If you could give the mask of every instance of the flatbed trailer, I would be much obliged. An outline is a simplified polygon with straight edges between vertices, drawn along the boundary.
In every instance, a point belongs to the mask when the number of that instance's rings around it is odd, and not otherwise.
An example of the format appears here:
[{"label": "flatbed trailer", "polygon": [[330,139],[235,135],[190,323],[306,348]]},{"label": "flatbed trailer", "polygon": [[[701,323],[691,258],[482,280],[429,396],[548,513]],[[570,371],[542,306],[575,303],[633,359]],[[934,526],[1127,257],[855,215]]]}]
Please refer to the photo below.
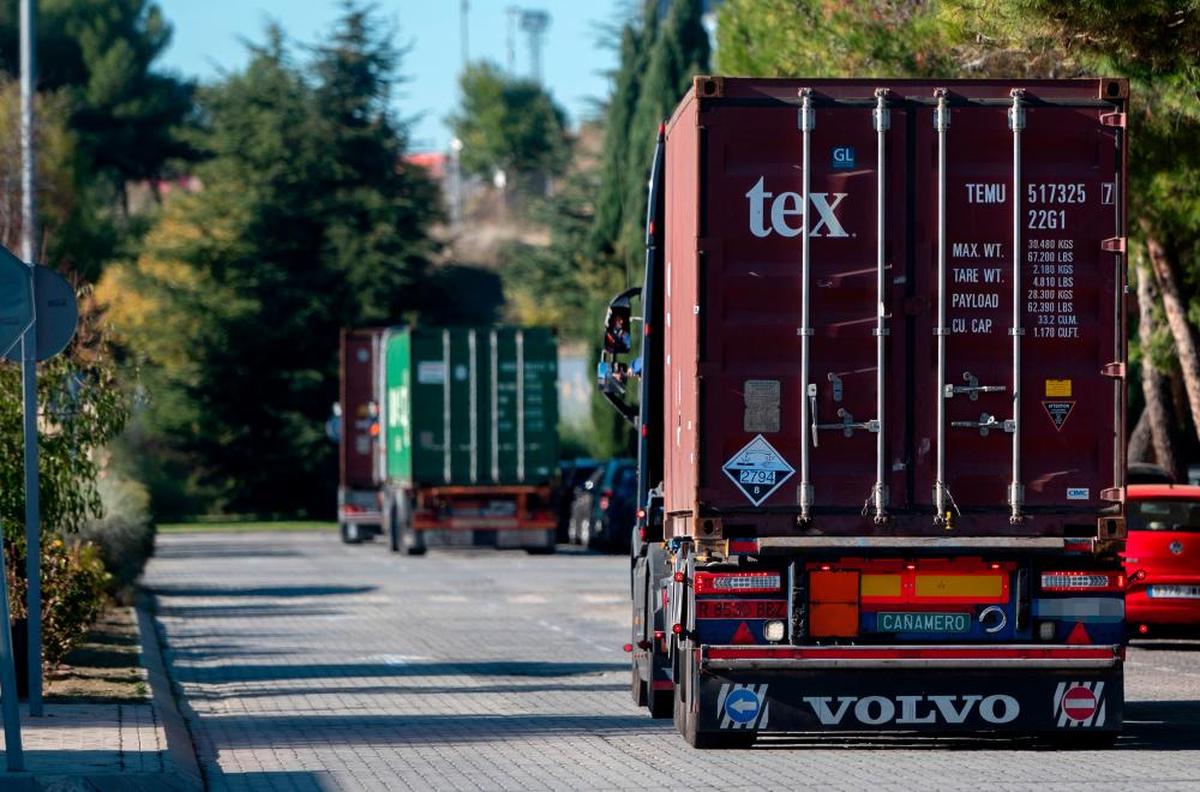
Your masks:
[{"label": "flatbed trailer", "polygon": [[[911,81],[698,77],[659,136],[650,182],[645,282],[610,302],[598,379],[602,393],[639,429],[640,506],[632,559],[631,693],[657,717],[669,715],[696,748],[746,745],[765,733],[902,731],[1031,735],[1066,743],[1105,744],[1117,739],[1123,717],[1124,575],[1118,554],[1124,534],[1127,83],[1120,79]],[[641,366],[627,366],[634,299],[641,299]]]}]

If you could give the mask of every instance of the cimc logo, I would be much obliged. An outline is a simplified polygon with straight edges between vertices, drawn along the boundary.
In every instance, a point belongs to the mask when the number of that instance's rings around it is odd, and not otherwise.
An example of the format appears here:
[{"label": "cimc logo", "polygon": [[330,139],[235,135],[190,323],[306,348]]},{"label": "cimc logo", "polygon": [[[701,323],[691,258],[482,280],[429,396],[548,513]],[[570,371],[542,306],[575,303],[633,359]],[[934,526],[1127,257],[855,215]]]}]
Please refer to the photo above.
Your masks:
[{"label": "cimc logo", "polygon": [[[807,213],[802,205],[800,194],[795,192],[782,192],[777,194],[767,191],[764,186],[765,177],[761,177],[745,195],[749,202],[749,228],[756,237],[763,238],[774,232],[786,237],[794,237],[801,234]],[[845,238],[849,236],[836,215],[838,208],[848,193],[834,193],[810,192],[810,205],[816,215],[810,222],[810,236],[817,237]],[[767,223],[769,210],[769,226]]]}]

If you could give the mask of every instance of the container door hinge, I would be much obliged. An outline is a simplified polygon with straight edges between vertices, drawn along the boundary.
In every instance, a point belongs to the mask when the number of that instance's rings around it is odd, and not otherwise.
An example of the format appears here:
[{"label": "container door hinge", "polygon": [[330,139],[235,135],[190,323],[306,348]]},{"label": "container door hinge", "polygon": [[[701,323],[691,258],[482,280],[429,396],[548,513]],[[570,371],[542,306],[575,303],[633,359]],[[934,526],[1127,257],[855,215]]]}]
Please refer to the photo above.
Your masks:
[{"label": "container door hinge", "polygon": [[1124,379],[1126,376],[1126,364],[1122,361],[1117,362],[1112,362],[1105,364],[1102,368],[1100,373],[1104,376],[1116,379]]},{"label": "container door hinge", "polygon": [[1102,113],[1100,116],[1100,121],[1102,125],[1107,127],[1126,128],[1127,116],[1125,112],[1112,112],[1110,113]]},{"label": "container door hinge", "polygon": [[1126,253],[1126,237],[1115,237],[1104,239],[1101,243],[1101,250],[1107,252],[1122,253]]},{"label": "container door hinge", "polygon": [[1102,501],[1115,502],[1124,502],[1124,489],[1119,487],[1101,489],[1100,498]]}]

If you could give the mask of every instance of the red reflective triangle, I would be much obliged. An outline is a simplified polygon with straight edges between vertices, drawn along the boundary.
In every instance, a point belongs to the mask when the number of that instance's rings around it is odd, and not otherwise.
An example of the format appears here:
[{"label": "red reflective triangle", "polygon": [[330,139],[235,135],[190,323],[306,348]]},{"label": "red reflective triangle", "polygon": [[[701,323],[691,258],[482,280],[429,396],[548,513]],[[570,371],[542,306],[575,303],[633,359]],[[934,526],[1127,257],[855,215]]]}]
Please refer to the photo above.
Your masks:
[{"label": "red reflective triangle", "polygon": [[1083,624],[1084,623],[1077,623],[1068,636],[1066,640],[1066,644],[1089,644],[1093,643]]},{"label": "red reflective triangle", "polygon": [[732,644],[756,644],[757,642],[747,622],[743,621],[736,631],[732,639]]}]

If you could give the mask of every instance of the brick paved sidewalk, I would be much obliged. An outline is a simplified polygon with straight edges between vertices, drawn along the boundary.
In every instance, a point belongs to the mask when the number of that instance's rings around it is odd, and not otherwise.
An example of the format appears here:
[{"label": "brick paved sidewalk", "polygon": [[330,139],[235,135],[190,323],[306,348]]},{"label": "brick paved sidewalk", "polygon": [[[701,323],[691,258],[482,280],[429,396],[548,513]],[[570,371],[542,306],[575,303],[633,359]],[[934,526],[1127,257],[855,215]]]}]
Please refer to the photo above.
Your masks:
[{"label": "brick paved sidewalk", "polygon": [[[182,729],[171,729],[185,745],[168,745],[168,732],[172,719],[178,720],[164,675],[155,635],[149,617],[143,612],[138,614],[143,656],[154,693],[153,701],[145,703],[77,704],[47,703],[42,717],[30,718],[25,704],[21,708],[25,772],[8,773],[5,756],[0,753],[0,790],[18,792],[41,790],[60,792],[158,792],[195,790],[199,786],[186,760],[192,750]],[[4,735],[0,731],[0,746],[4,746]]]}]

